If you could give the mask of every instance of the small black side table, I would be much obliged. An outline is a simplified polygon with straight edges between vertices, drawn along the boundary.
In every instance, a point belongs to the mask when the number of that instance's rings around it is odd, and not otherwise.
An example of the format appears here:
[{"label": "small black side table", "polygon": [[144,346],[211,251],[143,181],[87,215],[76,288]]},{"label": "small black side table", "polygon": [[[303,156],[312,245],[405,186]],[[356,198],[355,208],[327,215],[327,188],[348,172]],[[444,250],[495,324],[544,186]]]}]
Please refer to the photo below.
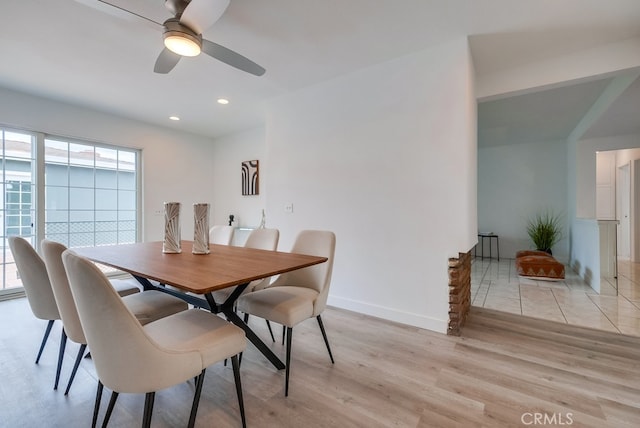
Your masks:
[{"label": "small black side table", "polygon": [[[494,233],[479,233],[478,235],[479,243],[481,247],[481,258],[484,259],[484,239],[487,238],[489,239],[489,258],[492,258],[492,240],[494,237],[496,241],[497,253],[497,260],[499,261],[500,257],[499,256],[499,236]],[[478,255],[477,254],[477,244],[474,248],[474,256]]]}]

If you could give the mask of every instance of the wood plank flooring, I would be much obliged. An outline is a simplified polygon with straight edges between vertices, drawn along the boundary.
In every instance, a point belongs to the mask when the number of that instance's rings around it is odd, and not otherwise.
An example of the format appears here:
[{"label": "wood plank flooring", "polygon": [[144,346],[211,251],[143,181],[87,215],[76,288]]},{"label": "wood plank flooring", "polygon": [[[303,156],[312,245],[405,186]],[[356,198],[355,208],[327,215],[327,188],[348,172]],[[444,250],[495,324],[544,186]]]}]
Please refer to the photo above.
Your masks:
[{"label": "wood plank flooring", "polygon": [[[474,307],[461,337],[451,337],[329,307],[323,317],[336,362],[331,364],[316,322],[309,320],[294,329],[290,395],[286,399],[283,392],[284,372],[277,372],[251,345],[244,356],[241,369],[248,427],[471,427],[542,426],[606,427],[640,427],[640,338],[594,330]],[[53,390],[60,326],[55,327],[39,365],[34,362],[45,323],[34,318],[24,298],[0,303],[0,427],[84,427],[90,425],[96,382],[96,375],[90,358],[83,361],[69,396],[62,394],[78,347],[68,344],[60,390]],[[231,368],[217,364],[208,369],[197,419],[196,427],[241,427]],[[156,393],[152,427],[186,427],[193,391],[193,381]],[[143,395],[122,394],[110,422],[110,427],[138,427],[142,419]],[[262,337],[269,338],[264,321],[252,318],[251,324]],[[276,329],[275,352],[283,357],[284,349],[280,343],[280,330]],[[103,397],[102,418],[107,400]]]}]

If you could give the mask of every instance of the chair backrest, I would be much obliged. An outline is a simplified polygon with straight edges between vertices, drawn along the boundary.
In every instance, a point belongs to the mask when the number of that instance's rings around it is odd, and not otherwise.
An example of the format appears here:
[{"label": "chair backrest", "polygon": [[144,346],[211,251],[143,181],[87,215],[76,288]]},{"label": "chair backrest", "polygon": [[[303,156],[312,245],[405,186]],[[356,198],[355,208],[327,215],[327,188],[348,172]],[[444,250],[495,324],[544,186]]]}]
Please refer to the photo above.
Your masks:
[{"label": "chair backrest", "polygon": [[58,307],[65,331],[69,339],[76,343],[83,344],[87,343],[80,321],[75,302],[73,298],[65,269],[62,260],[62,253],[68,248],[63,244],[45,239],[41,243],[41,250],[55,298]]},{"label": "chair backrest", "polygon": [[10,248],[14,258],[30,306],[33,313],[37,318],[45,320],[59,320],[60,316],[44,262],[30,243],[23,238],[14,236],[8,238]]},{"label": "chair backrest", "polygon": [[202,365],[200,353],[196,351],[167,352],[148,336],[139,322],[126,306],[106,277],[93,263],[67,249],[62,257],[83,329],[89,346],[99,379],[108,388],[114,391],[132,393],[145,393],[164,388],[169,385],[178,383],[198,373],[201,368],[194,374],[193,367]]},{"label": "chair backrest", "polygon": [[251,248],[267,250],[276,250],[278,244],[279,238],[279,229],[274,229],[261,228],[257,229],[254,229],[248,236],[244,246],[248,248]]},{"label": "chair backrest", "polygon": [[303,230],[298,234],[291,250],[292,253],[296,253],[327,257],[327,262],[282,274],[275,280],[271,287],[278,286],[293,286],[310,288],[315,290],[319,293],[318,297],[314,303],[314,316],[318,315],[324,310],[328,296],[332,273],[336,241],[335,234],[329,231],[309,230]]},{"label": "chair backrest", "polygon": [[230,245],[233,239],[235,229],[233,226],[219,225],[215,225],[210,228],[209,235],[210,244],[226,245]]},{"label": "chair backrest", "polygon": [[[248,248],[252,248],[266,250],[276,250],[279,239],[279,230],[277,229],[258,228],[253,230],[248,236],[244,246]],[[249,286],[247,290],[250,291],[261,289],[269,285],[272,277],[268,277],[263,279],[253,281]]]}]

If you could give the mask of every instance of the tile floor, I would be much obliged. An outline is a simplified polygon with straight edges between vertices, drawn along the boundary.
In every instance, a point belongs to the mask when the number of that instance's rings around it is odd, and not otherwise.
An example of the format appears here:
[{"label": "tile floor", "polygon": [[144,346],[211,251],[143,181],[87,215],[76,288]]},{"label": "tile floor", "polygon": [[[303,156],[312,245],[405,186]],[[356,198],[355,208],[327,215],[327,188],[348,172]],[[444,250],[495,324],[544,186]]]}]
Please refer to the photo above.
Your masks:
[{"label": "tile floor", "polygon": [[472,264],[471,291],[472,305],[523,315],[636,336],[640,336],[640,263],[619,262],[618,295],[605,295],[605,287],[603,280],[603,293],[599,295],[571,270],[567,266],[565,281],[547,281],[522,278],[517,275],[514,259],[483,259],[475,258]]}]

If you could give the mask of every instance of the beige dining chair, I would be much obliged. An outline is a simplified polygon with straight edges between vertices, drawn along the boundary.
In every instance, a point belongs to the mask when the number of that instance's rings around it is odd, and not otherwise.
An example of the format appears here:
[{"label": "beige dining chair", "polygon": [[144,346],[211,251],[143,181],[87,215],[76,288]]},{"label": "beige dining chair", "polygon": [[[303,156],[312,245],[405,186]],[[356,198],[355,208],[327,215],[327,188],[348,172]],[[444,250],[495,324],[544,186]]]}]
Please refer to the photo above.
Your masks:
[{"label": "beige dining chair", "polygon": [[[262,228],[260,229],[254,229],[249,235],[244,245],[245,248],[250,248],[275,251],[279,240],[279,229],[272,229]],[[212,294],[216,302],[224,302],[232,293],[236,287],[229,287],[224,289],[215,291]],[[259,279],[261,280],[252,281],[243,292],[244,293],[253,291],[256,289],[261,289],[267,286],[269,282],[269,278]]]},{"label": "beige dining chair", "polygon": [[263,289],[251,292],[239,298],[237,307],[240,311],[281,324],[286,327],[286,357],[285,396],[288,396],[292,334],[293,327],[306,319],[315,317],[318,323],[333,365],[334,361],[322,320],[321,315],[326,305],[331,279],[335,249],[335,234],[329,231],[305,230],[299,233],[291,250],[292,253],[296,253],[326,257],[328,260],[324,263],[281,274],[272,284]]},{"label": "beige dining chair", "polygon": [[235,229],[233,226],[219,225],[215,225],[210,228],[209,233],[209,240],[211,244],[226,245],[231,245],[234,235]]},{"label": "beige dining chair", "polygon": [[[60,315],[47,274],[45,264],[31,244],[23,238],[16,236],[12,236],[8,238],[10,248],[27,297],[30,308],[36,318],[48,321],[46,328],[35,363],[38,364],[54,323],[57,320],[61,319]],[[61,365],[60,357],[59,360],[54,389],[57,388]]]},{"label": "beige dining chair", "polygon": [[[41,243],[41,250],[49,279],[62,321],[64,334],[60,349],[64,350],[67,338],[80,345],[72,371],[64,394],[67,396],[86,348],[87,343],[72,295],[62,260],[62,254],[67,248],[63,244],[45,239]],[[123,301],[127,307],[143,325],[172,314],[189,309],[187,303],[180,299],[158,291],[142,291],[144,292],[123,296]]]},{"label": "beige dining chair", "polygon": [[[61,319],[61,315],[55,298],[44,261],[29,242],[21,237],[13,236],[8,238],[10,248],[20,275],[27,299],[35,316],[40,319],[49,320],[35,363],[38,364],[45,345],[55,320]],[[64,356],[64,351],[67,337],[63,322],[54,389],[57,389]],[[137,293],[141,290],[123,279],[112,285],[120,295],[129,295]]]},{"label": "beige dining chair", "polygon": [[113,289],[104,275],[93,263],[67,249],[62,258],[83,330],[89,346],[99,380],[94,411],[93,427],[96,423],[103,386],[112,390],[112,396],[102,426],[107,425],[119,393],[145,393],[145,399],[142,427],[150,427],[155,392],[195,378],[196,386],[188,427],[194,426],[206,368],[213,364],[226,358],[232,359],[236,388],[243,427],[246,426],[238,361],[238,354],[246,348],[245,331],[209,312],[197,309],[182,311],[142,326]]},{"label": "beige dining chair", "polygon": [[[259,228],[251,231],[245,242],[244,247],[266,250],[276,250],[279,239],[279,229]],[[270,283],[270,277],[253,281],[241,292],[244,294],[259,289],[265,288]],[[211,294],[216,302],[225,302],[237,287],[229,287],[224,289],[218,290]],[[265,320],[273,342],[275,342],[275,338],[269,321]],[[248,313],[243,321],[248,322]]]}]

